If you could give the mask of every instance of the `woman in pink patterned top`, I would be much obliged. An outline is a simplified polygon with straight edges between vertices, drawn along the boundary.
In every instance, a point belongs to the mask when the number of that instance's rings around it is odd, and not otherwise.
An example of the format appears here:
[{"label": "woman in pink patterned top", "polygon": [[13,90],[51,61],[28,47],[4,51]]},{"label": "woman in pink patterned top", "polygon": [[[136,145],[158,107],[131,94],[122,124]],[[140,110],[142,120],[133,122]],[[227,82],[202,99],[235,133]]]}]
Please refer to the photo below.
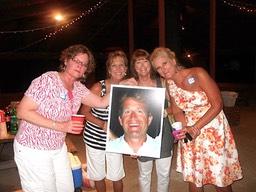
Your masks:
[{"label": "woman in pink patterned top", "polygon": [[182,67],[178,64],[174,52],[167,48],[159,47],[154,50],[150,58],[153,66],[161,76],[167,80],[167,88],[169,92],[173,114],[176,121],[182,122],[182,133],[178,135],[180,139],[177,151],[177,165],[176,170],[182,173],[184,181],[189,182],[189,192],[204,192],[203,185],[212,184],[218,192],[232,192],[231,183],[242,178],[242,172],[236,147],[233,135],[226,117],[222,109],[223,104],[220,92],[216,83],[204,69],[200,67],[186,68]]},{"label": "woman in pink patterned top", "polygon": [[80,107],[81,103],[94,107],[104,107],[108,106],[109,100],[109,95],[102,97],[98,96],[85,87],[80,81],[85,80],[85,77],[94,70],[95,66],[93,55],[89,49],[83,45],[73,45],[62,51],[60,58],[60,66],[59,72],[55,71],[49,71],[34,79],[29,87],[26,91],[20,103],[17,111],[17,115],[20,120],[19,129],[14,141],[14,156],[19,172],[22,188],[24,192],[46,191],[53,192],[74,192],[74,186],[72,174],[67,152],[67,147],[65,143],[65,138],[67,133],[78,134],[82,131],[84,125],[77,121],[71,121],[71,115],[77,113]]}]

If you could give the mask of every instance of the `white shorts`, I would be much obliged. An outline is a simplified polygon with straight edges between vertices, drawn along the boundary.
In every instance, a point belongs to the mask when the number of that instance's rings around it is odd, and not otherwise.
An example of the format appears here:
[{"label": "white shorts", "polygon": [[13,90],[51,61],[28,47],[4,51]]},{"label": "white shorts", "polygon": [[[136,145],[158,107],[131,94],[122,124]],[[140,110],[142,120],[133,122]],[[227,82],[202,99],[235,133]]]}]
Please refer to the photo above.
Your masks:
[{"label": "white shorts", "polygon": [[[123,154],[104,152],[106,151],[95,149],[85,144],[86,151],[87,169],[87,175],[88,179],[96,181],[100,181],[106,177],[108,179],[112,181],[118,181],[122,179],[125,175],[123,165]],[[107,165],[107,170],[106,168]]]},{"label": "white shorts", "polygon": [[21,184],[23,192],[47,191],[54,192],[74,192],[74,184],[73,180],[72,171],[69,160],[67,152],[67,147],[65,144],[61,149],[55,150],[42,150],[34,149],[22,146],[14,139],[14,157],[18,170],[20,177]]}]

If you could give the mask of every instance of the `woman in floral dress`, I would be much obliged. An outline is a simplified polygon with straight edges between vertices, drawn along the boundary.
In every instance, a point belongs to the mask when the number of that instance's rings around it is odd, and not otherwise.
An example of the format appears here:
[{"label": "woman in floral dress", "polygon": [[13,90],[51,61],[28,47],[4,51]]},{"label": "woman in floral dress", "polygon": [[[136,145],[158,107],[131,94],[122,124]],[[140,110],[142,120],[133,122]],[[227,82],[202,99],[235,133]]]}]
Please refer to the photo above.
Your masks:
[{"label": "woman in floral dress", "polygon": [[[185,182],[189,182],[189,192],[204,192],[203,186],[207,184],[211,184],[215,186],[216,191],[221,192],[232,192],[231,183],[242,178],[242,172],[236,147],[233,135],[226,117],[223,111],[223,102],[220,92],[216,83],[203,68],[198,67],[188,68],[181,67],[177,62],[174,52],[167,48],[159,47],[154,50],[150,58],[153,66],[161,76],[167,80],[167,85],[171,100],[171,104],[175,120],[183,123],[182,133],[178,135],[180,139],[178,146],[177,157],[177,165],[176,170],[182,173]],[[189,133],[193,138],[187,137]]]}]

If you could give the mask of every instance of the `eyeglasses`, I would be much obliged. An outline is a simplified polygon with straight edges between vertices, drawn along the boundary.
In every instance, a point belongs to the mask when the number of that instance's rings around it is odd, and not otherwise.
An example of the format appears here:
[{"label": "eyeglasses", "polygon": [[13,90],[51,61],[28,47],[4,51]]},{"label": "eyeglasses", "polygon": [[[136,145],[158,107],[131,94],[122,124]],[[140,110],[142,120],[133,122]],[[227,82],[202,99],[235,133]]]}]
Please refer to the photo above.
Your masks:
[{"label": "eyeglasses", "polygon": [[71,60],[75,62],[77,64],[81,65],[83,67],[87,68],[88,66],[88,64],[83,63],[83,62],[76,58],[71,58]]}]

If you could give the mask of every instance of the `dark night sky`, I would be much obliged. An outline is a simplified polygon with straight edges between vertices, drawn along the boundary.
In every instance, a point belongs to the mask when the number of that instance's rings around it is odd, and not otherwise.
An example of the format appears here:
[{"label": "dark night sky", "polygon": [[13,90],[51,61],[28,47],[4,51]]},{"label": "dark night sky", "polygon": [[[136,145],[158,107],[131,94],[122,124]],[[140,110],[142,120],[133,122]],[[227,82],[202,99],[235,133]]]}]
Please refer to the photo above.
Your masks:
[{"label": "dark night sky", "polygon": [[[255,83],[256,65],[256,40],[255,38],[256,30],[254,26],[256,19],[256,6],[255,1],[245,1],[247,0],[239,1],[216,1],[216,79],[218,82],[239,83]],[[185,29],[182,35],[182,41],[183,47],[194,55],[195,63],[201,62],[201,59],[205,57],[207,62],[206,66],[209,66],[209,29],[210,29],[209,18],[210,12],[208,8],[210,1],[202,1],[198,0],[196,4],[195,1],[184,1],[186,2],[183,13],[183,24]]]},{"label": "dark night sky", "polygon": [[[32,79],[44,72],[48,70],[55,70],[58,65],[58,58],[61,50],[72,44],[78,43],[82,43],[86,45],[93,51],[97,61],[96,79],[102,79],[105,73],[100,72],[105,67],[105,57],[107,52],[116,48],[121,48],[128,53],[129,49],[128,34],[128,29],[127,0],[93,0],[89,1],[85,0],[77,0],[79,1],[67,0],[60,1],[54,0],[12,0],[11,4],[9,0],[1,0],[0,5],[0,49],[1,67],[8,67],[8,72],[0,69],[0,92],[7,92],[24,91],[27,87]],[[216,80],[222,82],[247,83],[255,83],[255,47],[256,43],[255,36],[256,5],[254,0],[225,0],[220,0],[216,2]],[[171,30],[178,30],[178,34],[182,53],[191,53],[192,59],[187,63],[192,66],[197,65],[209,68],[209,20],[210,11],[209,4],[210,0],[171,0],[172,7],[176,2],[177,20],[178,26],[171,26]],[[134,0],[134,49],[143,48],[151,52],[153,48],[158,46],[158,26],[157,19],[158,13],[157,0]],[[68,20],[64,23],[57,25],[51,18],[53,10],[57,10],[57,6],[63,12]],[[93,9],[85,15],[81,13]],[[8,78],[3,78],[3,75],[8,75]],[[104,3],[99,7],[99,2]],[[247,74],[244,78],[242,74]]]}]

